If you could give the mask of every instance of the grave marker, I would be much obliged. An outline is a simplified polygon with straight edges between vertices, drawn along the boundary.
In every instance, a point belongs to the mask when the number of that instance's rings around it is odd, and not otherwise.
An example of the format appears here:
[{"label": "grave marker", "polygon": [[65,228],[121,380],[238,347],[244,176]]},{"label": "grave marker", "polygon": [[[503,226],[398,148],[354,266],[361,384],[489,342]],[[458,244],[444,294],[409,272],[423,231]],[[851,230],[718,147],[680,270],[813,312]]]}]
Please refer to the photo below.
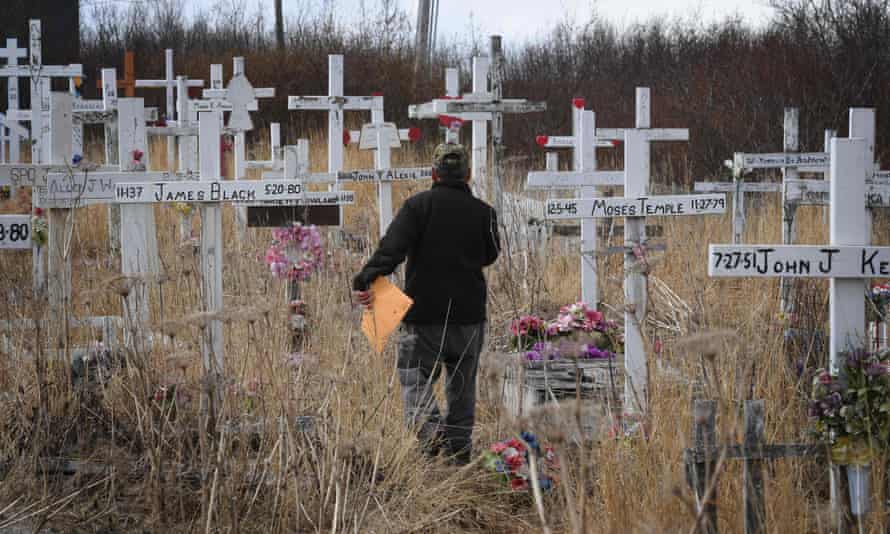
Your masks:
[{"label": "grave marker", "polygon": [[[18,40],[14,39],[7,39],[5,48],[0,49],[0,58],[6,59],[6,65],[12,67],[17,67],[19,58],[26,58],[28,55],[28,50],[24,48],[18,48]],[[27,136],[16,135],[12,127],[19,125],[14,121],[5,123],[5,127],[10,130],[8,157],[4,158],[0,158],[0,162],[18,163],[20,159],[20,139]],[[7,110],[16,110],[19,106],[19,96],[18,77],[14,75],[7,76]],[[1,139],[0,144],[4,144]]]},{"label": "grave marker", "polygon": [[[385,233],[393,217],[392,194],[392,181],[432,179],[432,167],[402,168],[391,168],[391,148],[397,148],[401,146],[399,131],[395,124],[383,122],[383,108],[374,108],[372,112],[372,122],[363,126],[360,138],[360,149],[365,150],[375,149],[375,170],[366,170],[350,171],[338,173],[338,181],[344,181],[363,182],[372,181],[376,182],[378,193],[379,231],[381,238]],[[418,137],[409,133],[410,137]]]},{"label": "grave marker", "polygon": [[[646,314],[647,280],[645,257],[646,240],[645,217],[654,215],[665,216],[725,213],[725,194],[702,195],[649,196],[650,158],[649,146],[651,142],[663,140],[675,141],[689,135],[682,130],[650,130],[650,97],[648,88],[637,88],[635,129],[604,130],[608,136],[620,137],[624,140],[625,166],[624,197],[557,199],[548,200],[546,215],[550,219],[616,217],[625,217],[625,277],[624,282],[625,304],[625,388],[624,409],[626,413],[637,414],[645,411],[647,406],[648,380],[646,358],[642,329]],[[593,151],[593,142],[585,142],[582,135],[581,146]]]},{"label": "grave marker", "polygon": [[[523,99],[503,99],[504,58],[502,53],[500,36],[490,36],[490,54],[491,62],[489,76],[492,88],[486,92],[480,78],[479,88],[476,84],[477,78],[474,71],[474,93],[464,94],[460,99],[435,99],[428,103],[409,107],[409,118],[437,118],[442,115],[457,117],[465,117],[470,113],[474,121],[474,139],[476,139],[476,122],[490,119],[492,123],[491,172],[492,189],[489,196],[486,183],[480,179],[479,197],[492,202],[499,214],[503,212],[503,196],[501,192],[501,177],[504,173],[503,166],[504,148],[503,141],[503,122],[505,114],[521,114],[546,111],[546,102],[533,102]],[[474,140],[473,155],[478,151]],[[478,170],[474,160],[473,171]],[[484,63],[480,62],[480,72]],[[476,92],[478,87],[481,92]]]},{"label": "grave marker", "polygon": [[[830,245],[780,246],[762,245],[742,246],[710,245],[708,267],[710,276],[725,277],[766,276],[788,279],[800,277],[830,278],[829,302],[830,310],[830,372],[836,376],[842,371],[843,353],[866,345],[865,302],[865,279],[890,275],[890,247],[871,247],[867,211],[865,204],[867,177],[874,173],[873,155],[869,152],[873,144],[866,138],[835,139],[831,141],[830,192],[832,200],[830,207]],[[841,506],[838,497],[837,470],[832,470],[832,507],[837,517]]]},{"label": "grave marker", "polygon": [[[558,171],[528,172],[526,190],[549,189],[579,189],[578,194],[582,197],[590,197],[599,196],[595,186],[624,185],[624,171],[596,171],[596,135],[595,112],[584,109],[584,99],[577,98],[572,101],[572,136],[561,138],[571,140],[573,171]],[[581,272],[582,300],[595,310],[599,305],[596,260],[593,254],[597,246],[596,221],[589,219],[581,219]],[[540,135],[538,140],[540,145],[542,140]]]},{"label": "grave marker", "polygon": [[[328,79],[329,91],[327,96],[288,96],[288,110],[303,111],[315,110],[328,112],[328,159],[327,172],[332,173],[340,173],[343,169],[343,145],[344,111],[370,111],[376,109],[383,110],[383,96],[344,96],[344,72],[342,55],[329,55],[329,68]],[[339,183],[331,186],[332,190],[339,190]]]},{"label": "grave marker", "polygon": [[[173,50],[169,48],[165,50],[165,75],[163,79],[137,79],[134,84],[136,88],[152,88],[156,89],[163,88],[165,91],[165,106],[164,111],[165,123],[171,123],[177,119],[176,114],[175,94],[177,85],[177,81],[174,72]],[[168,167],[171,171],[173,164],[172,157],[175,152],[175,138],[171,136],[167,141],[167,155]],[[187,80],[186,85],[190,87],[200,88],[204,86],[203,80]]]}]

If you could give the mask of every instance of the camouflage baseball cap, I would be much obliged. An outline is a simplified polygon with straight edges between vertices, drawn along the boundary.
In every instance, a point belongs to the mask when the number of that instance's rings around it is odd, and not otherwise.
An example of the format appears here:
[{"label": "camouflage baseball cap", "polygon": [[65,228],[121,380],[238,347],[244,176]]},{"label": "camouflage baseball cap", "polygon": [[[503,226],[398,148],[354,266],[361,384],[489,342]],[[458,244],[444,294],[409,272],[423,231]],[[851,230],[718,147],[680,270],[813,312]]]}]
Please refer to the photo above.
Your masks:
[{"label": "camouflage baseball cap", "polygon": [[463,173],[465,176],[469,169],[469,155],[465,147],[460,144],[448,143],[444,143],[437,146],[433,155],[433,165],[440,175],[453,175],[457,173]]}]

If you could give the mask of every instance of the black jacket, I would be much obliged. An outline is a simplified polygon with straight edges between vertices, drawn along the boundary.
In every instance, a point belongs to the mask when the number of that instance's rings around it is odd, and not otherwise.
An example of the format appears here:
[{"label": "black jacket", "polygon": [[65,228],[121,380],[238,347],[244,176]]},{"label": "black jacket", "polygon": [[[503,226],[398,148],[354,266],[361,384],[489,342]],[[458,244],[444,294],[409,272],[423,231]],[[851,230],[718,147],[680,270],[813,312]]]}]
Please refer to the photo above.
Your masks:
[{"label": "black jacket", "polygon": [[486,319],[486,283],[482,268],[495,262],[500,250],[500,243],[496,213],[492,207],[473,196],[468,186],[464,182],[445,181],[434,183],[431,189],[409,197],[396,215],[378,248],[354,280],[354,290],[366,290],[377,277],[391,274],[407,256],[405,292],[415,301],[403,321],[408,323],[425,324],[470,324],[482,322]]}]

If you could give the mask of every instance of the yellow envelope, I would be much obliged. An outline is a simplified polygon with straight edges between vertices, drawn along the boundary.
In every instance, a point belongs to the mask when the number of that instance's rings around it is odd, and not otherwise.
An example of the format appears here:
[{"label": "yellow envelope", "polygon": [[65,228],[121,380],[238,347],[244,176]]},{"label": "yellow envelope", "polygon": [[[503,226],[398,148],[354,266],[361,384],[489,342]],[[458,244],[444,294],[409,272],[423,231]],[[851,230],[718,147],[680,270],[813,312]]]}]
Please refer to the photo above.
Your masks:
[{"label": "yellow envelope", "polygon": [[399,324],[413,303],[412,299],[405,294],[385,277],[378,277],[370,287],[373,297],[372,307],[364,310],[362,320],[362,330],[377,353],[382,353],[389,337]]}]

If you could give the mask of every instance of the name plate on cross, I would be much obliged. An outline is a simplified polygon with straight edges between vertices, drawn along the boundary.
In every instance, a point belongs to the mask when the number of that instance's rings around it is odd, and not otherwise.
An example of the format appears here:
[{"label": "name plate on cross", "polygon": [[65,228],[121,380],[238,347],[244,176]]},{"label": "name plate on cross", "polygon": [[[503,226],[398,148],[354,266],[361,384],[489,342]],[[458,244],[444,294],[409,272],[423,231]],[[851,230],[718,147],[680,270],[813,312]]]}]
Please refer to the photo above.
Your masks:
[{"label": "name plate on cross", "polygon": [[689,215],[718,214],[726,212],[726,203],[725,194],[707,194],[703,195],[673,195],[631,198],[623,197],[614,197],[579,199],[555,199],[547,201],[545,215],[547,219],[601,218],[624,217],[672,216]]},{"label": "name plate on cross", "polygon": [[890,276],[890,247],[788,245],[784,246],[766,245],[735,246],[730,245],[710,245],[709,250],[708,275],[712,277],[855,278],[878,278]]},{"label": "name plate on cross", "polygon": [[747,169],[792,167],[807,167],[825,169],[830,165],[830,155],[827,153],[775,153],[753,154],[737,153],[735,156],[735,167]]},{"label": "name plate on cross", "polygon": [[374,169],[364,170],[342,171],[337,174],[337,181],[362,182],[381,182],[404,181],[432,179],[432,167],[418,167],[416,168],[407,168],[385,169],[376,170]]},{"label": "name plate on cross", "polygon": [[222,202],[240,202],[298,200],[303,196],[303,188],[301,183],[278,180],[248,181],[214,181],[123,183],[115,187],[114,203],[129,203]]},{"label": "name plate on cross", "polygon": [[0,249],[31,249],[32,245],[31,238],[31,216],[26,214],[21,215],[0,215]]}]

